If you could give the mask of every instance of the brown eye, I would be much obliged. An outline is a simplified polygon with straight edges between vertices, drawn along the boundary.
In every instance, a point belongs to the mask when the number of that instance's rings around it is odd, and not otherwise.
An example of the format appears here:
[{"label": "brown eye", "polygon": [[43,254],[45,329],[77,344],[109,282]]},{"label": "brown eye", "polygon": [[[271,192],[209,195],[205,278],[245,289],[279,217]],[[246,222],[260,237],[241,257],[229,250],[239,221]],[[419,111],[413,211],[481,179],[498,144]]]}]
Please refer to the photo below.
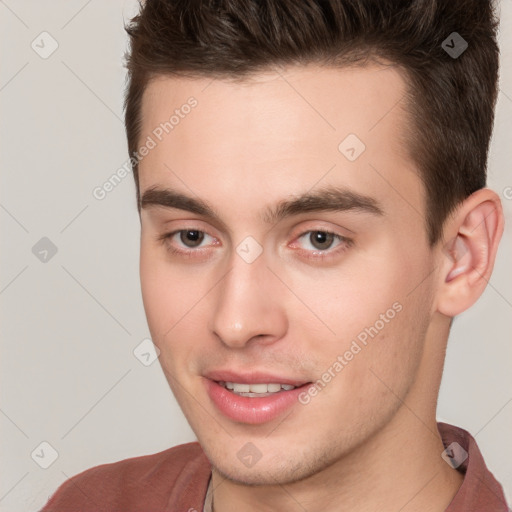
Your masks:
[{"label": "brown eye", "polygon": [[199,246],[204,239],[204,232],[197,230],[181,230],[180,233],[180,239],[186,247],[191,247],[191,248]]},{"label": "brown eye", "polygon": [[317,262],[321,262],[325,261],[329,258],[334,258],[338,256],[353,245],[353,240],[331,231],[322,229],[304,231],[297,239],[300,242],[292,244],[292,247],[298,247],[298,253],[303,257]]},{"label": "brown eye", "polygon": [[309,236],[309,240],[312,245],[315,249],[322,250],[329,249],[334,241],[334,234],[329,232],[321,231],[311,231]]}]

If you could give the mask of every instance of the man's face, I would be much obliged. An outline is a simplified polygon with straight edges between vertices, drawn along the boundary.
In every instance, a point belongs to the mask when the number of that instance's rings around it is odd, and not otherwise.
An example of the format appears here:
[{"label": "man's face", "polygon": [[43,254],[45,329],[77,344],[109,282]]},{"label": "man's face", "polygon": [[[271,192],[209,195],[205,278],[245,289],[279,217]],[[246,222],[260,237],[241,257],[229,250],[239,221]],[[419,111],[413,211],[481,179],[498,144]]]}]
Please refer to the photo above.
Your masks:
[{"label": "man's face", "polygon": [[[160,350],[160,363],[176,397],[205,452],[219,472],[244,483],[283,483],[309,476],[364,445],[401,419],[402,399],[425,384],[418,381],[428,363],[422,355],[433,310],[433,260],[424,226],[425,194],[416,170],[404,149],[403,136],[406,132],[405,83],[395,68],[371,67],[355,69],[296,68],[262,74],[244,83],[206,79],[161,78],[148,85],[143,101],[141,146],[149,136],[157,143],[140,162],[140,192],[148,199],[142,207],[141,270],[142,293],[152,339]],[[145,193],[154,186],[206,203],[217,216],[194,210],[159,206]],[[317,195],[331,188],[342,194],[328,196],[340,208],[314,209],[312,199],[296,212],[281,208],[282,216],[270,216],[281,204],[305,194]],[[415,412],[429,414],[437,382],[415,405]],[[163,132],[161,126],[175,113],[171,128]],[[295,384],[294,390],[260,384]],[[244,385],[228,391],[226,381]],[[243,396],[245,391],[258,392],[257,396]],[[183,107],[192,96],[194,107]]]}]

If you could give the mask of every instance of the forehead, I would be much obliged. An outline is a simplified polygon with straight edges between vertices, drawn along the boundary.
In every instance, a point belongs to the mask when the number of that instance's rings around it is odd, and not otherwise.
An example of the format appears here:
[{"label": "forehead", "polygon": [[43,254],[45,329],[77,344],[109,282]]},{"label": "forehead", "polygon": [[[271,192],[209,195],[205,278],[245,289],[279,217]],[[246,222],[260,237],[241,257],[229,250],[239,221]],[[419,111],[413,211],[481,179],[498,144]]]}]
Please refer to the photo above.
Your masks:
[{"label": "forehead", "polygon": [[[146,132],[168,120],[173,111],[185,105],[191,96],[197,99],[199,108],[194,110],[194,118],[200,117],[201,124],[215,123],[216,130],[205,139],[210,140],[216,133],[237,128],[244,132],[251,130],[253,136],[270,134],[269,130],[286,128],[288,133],[297,122],[308,122],[301,126],[304,138],[316,131],[323,131],[327,135],[336,133],[336,138],[350,131],[369,138],[369,133],[378,127],[385,118],[394,111],[390,120],[396,127],[399,116],[404,121],[402,106],[406,89],[402,74],[398,68],[389,64],[339,68],[328,68],[311,65],[289,67],[284,69],[264,72],[235,80],[225,79],[173,77],[159,76],[151,81],[144,92],[142,104],[142,124]],[[173,135],[179,135],[180,130],[173,130]],[[196,130],[196,136],[202,135],[201,130]]]},{"label": "forehead", "polygon": [[[156,184],[166,184],[182,189],[186,187],[205,197],[213,197],[215,189],[222,189],[223,196],[240,197],[242,205],[244,194],[271,194],[299,187],[312,187],[321,180],[323,184],[341,184],[358,192],[376,191],[386,181],[403,182],[404,188],[417,187],[418,176],[411,172],[397,172],[414,169],[406,150],[405,135],[408,131],[408,116],[404,110],[406,87],[402,74],[393,66],[370,65],[337,69],[314,66],[294,67],[261,73],[242,81],[224,80],[208,78],[160,77],[150,82],[144,94],[141,113],[142,129],[139,143],[143,143],[148,136],[155,140],[155,146],[139,164],[139,182],[141,191]],[[385,193],[394,200],[392,188]]]}]

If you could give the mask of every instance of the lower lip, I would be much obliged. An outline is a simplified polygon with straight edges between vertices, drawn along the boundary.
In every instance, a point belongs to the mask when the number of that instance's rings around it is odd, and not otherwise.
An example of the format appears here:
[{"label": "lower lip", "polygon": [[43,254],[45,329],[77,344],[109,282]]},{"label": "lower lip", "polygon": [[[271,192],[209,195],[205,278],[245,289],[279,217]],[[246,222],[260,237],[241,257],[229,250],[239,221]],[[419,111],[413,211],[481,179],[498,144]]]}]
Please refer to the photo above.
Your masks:
[{"label": "lower lip", "polygon": [[297,403],[299,394],[305,390],[311,383],[306,384],[288,391],[283,390],[272,395],[261,397],[247,397],[238,395],[228,390],[214,381],[209,379],[204,379],[208,395],[220,411],[227,417],[235,421],[248,424],[261,424],[273,420]]}]

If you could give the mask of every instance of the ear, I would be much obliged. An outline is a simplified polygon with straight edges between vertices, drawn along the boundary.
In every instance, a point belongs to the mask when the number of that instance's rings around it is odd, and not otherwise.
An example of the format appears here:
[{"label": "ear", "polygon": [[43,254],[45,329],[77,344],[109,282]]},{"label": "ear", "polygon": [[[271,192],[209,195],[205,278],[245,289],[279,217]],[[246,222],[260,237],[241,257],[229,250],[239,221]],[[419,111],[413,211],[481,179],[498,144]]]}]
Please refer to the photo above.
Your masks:
[{"label": "ear", "polygon": [[452,318],[472,306],[482,294],[491,276],[498,247],[504,228],[504,219],[502,206],[499,196],[492,190],[485,188],[477,191],[463,201],[454,214],[446,221],[440,258],[441,264],[440,281],[437,294],[437,311]]}]

